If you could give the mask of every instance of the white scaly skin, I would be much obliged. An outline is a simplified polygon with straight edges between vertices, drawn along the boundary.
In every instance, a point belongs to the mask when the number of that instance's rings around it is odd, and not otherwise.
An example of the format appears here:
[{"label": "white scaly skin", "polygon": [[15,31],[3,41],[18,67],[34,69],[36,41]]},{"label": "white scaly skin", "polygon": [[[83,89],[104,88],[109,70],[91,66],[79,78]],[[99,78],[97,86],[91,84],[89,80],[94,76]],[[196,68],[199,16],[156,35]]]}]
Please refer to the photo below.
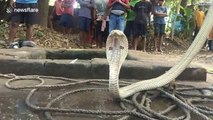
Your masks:
[{"label": "white scaly skin", "polygon": [[[119,82],[118,84],[120,70],[121,66],[125,59],[127,55],[128,49],[128,44],[127,39],[124,34],[120,31],[116,30],[112,31],[108,37],[106,45],[106,49],[107,59],[109,63],[110,72],[109,77],[110,75],[109,82],[109,90],[115,99],[116,98],[120,98],[120,99],[128,97],[140,91],[153,89],[164,86],[174,80],[177,76],[181,74],[190,63],[196,55],[201,49],[205,42],[207,37],[209,34],[213,26],[213,0],[207,14],[207,15],[201,29],[200,30],[194,41],[180,61],[168,71],[164,74],[156,78],[145,80],[120,88],[119,87]],[[118,46],[124,46],[123,50],[118,48],[120,47]],[[113,42],[113,41],[117,41],[118,42]]]},{"label": "white scaly skin", "polygon": [[108,42],[107,40],[106,46],[109,46],[106,49],[106,53],[107,59],[109,63],[109,90],[113,97],[118,98],[119,98],[120,94],[119,93],[119,82],[118,84],[120,69],[123,62],[124,62],[128,52],[128,42],[126,36],[125,38],[122,36],[125,36],[124,33],[118,30],[113,30],[108,37]]}]

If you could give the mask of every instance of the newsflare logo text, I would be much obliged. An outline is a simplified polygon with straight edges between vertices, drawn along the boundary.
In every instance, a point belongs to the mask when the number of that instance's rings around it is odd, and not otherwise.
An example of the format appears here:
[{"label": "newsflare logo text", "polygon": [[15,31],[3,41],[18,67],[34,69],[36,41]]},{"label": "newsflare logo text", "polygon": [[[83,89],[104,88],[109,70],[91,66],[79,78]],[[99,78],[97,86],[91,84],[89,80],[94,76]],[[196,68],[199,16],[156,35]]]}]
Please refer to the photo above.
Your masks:
[{"label": "newsflare logo text", "polygon": [[14,8],[8,7],[6,10],[7,13],[17,12],[21,12],[19,13],[24,12],[22,13],[27,12],[29,13],[30,12],[35,13],[39,12],[38,8],[29,8],[31,7],[27,8]]}]

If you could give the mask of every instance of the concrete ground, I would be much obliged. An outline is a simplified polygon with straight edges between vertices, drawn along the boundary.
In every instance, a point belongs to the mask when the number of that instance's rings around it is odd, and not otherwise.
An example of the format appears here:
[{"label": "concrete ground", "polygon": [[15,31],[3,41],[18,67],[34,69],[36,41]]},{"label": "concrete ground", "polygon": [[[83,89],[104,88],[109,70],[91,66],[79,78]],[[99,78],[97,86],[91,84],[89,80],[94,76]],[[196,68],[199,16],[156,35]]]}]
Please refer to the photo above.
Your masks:
[{"label": "concrete ground", "polygon": [[[103,79],[108,79],[108,71],[109,73],[108,63],[105,57],[105,50],[63,50],[65,49],[57,50],[50,49],[30,48],[22,48],[20,49],[4,49],[0,50],[0,63],[2,66],[0,69],[0,73],[14,73],[18,75],[29,75],[34,74],[52,76],[59,76],[75,78],[79,78],[86,79],[84,78],[94,79],[98,78]],[[129,54],[121,69],[120,78],[127,79],[137,79],[142,80],[160,76],[167,71],[179,61],[182,55],[177,55],[155,54],[151,54],[135,51],[129,51]],[[212,81],[207,78],[207,70],[213,68],[211,61],[213,57],[211,55],[209,59],[202,58],[201,60],[196,58],[193,61],[177,78],[177,80],[182,80],[205,81]],[[72,61],[76,61],[73,65]]]},{"label": "concrete ground", "polygon": [[[108,71],[107,62],[104,58],[97,58],[90,60],[77,59],[74,67],[70,62],[75,58],[65,59],[47,59],[46,49],[34,48],[22,48],[20,49],[4,49],[0,50],[0,73],[8,74],[9,73],[14,73],[20,75],[28,75],[32,74],[52,76],[59,76],[78,79],[81,80],[98,78],[107,79],[108,75],[107,76]],[[127,61],[125,62],[121,71],[121,79],[124,79],[128,81],[137,81],[141,79],[147,79],[161,75],[175,64],[181,57],[181,55],[150,54],[137,51],[137,52],[131,50]],[[4,83],[8,80],[0,76],[0,120],[45,120],[44,113],[30,110],[25,104],[25,99],[30,90],[12,90],[5,87]],[[67,107],[103,110],[121,110],[118,103],[112,101],[109,96],[108,92],[95,92],[91,93],[91,92],[80,93],[67,98],[60,103],[58,103],[60,107]],[[203,54],[197,56],[192,62],[185,72],[179,78],[178,83],[195,86],[196,87],[205,87],[212,86],[213,82],[213,75],[206,72],[206,70],[213,68],[212,63],[208,61],[213,58],[205,57],[209,59],[205,61]],[[96,87],[98,86],[82,85],[71,88],[53,89],[48,89],[40,90],[33,98],[33,103],[44,107],[50,100],[66,91],[87,87]],[[73,115],[53,116],[58,120],[67,120],[71,118],[74,120],[114,120],[120,118],[120,116],[111,117],[100,115],[86,115],[73,114]],[[17,86],[36,85],[39,82],[24,80],[12,83]],[[51,79],[45,79],[46,84],[55,84],[63,82]],[[99,52],[101,57],[104,51],[100,50]],[[61,56],[65,56],[71,52],[67,52],[66,54],[60,54]],[[131,120],[138,120],[134,116]],[[57,50],[49,50],[50,51],[55,51],[58,55]],[[208,52],[207,56],[212,56]],[[166,104],[166,100],[162,103]],[[193,120],[197,120],[194,116]],[[138,72],[131,72],[134,70]],[[90,54],[89,52],[85,54]],[[152,74],[148,73],[152,72]]]}]

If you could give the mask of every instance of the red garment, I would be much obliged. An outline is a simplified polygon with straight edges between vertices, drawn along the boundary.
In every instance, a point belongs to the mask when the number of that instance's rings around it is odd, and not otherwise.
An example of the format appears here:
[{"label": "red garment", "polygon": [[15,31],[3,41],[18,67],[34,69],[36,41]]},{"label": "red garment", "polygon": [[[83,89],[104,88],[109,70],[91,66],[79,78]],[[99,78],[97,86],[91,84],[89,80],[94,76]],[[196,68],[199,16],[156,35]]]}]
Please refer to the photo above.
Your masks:
[{"label": "red garment", "polygon": [[[115,0],[109,0],[108,5],[112,4]],[[122,2],[127,3],[130,1],[128,0],[121,0]]]},{"label": "red garment", "polygon": [[74,14],[74,6],[75,0],[64,0],[62,4],[63,9],[64,7],[64,12],[62,13],[66,13],[69,14],[73,16]]},{"label": "red garment", "polygon": [[62,4],[62,0],[56,0],[54,5],[55,7],[56,15],[60,16],[61,14],[62,16],[64,9],[63,11]]}]

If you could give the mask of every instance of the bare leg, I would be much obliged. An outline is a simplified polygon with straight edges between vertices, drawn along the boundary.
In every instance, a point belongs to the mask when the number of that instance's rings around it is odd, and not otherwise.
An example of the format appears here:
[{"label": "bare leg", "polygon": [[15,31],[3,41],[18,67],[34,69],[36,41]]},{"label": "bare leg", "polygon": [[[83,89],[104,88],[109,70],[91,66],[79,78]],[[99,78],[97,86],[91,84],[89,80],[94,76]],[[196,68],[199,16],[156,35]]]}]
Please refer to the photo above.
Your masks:
[{"label": "bare leg", "polygon": [[96,42],[96,48],[99,48],[99,41],[100,35],[97,35],[95,40]]},{"label": "bare leg", "polygon": [[86,32],[84,31],[83,35],[84,33],[83,37],[84,35],[83,44],[84,48],[86,48],[86,44],[88,36],[88,32]]},{"label": "bare leg", "polygon": [[80,38],[81,44],[83,47],[84,48],[85,48],[85,44],[87,37],[87,32],[83,31],[80,31]]},{"label": "bare leg", "polygon": [[18,27],[19,24],[17,23],[11,23],[9,29],[9,37],[8,41],[10,45],[12,42],[14,42],[14,41]]},{"label": "bare leg", "polygon": [[100,38],[99,44],[99,48],[102,48],[103,47],[102,43],[102,39]]},{"label": "bare leg", "polygon": [[62,31],[65,36],[66,32],[66,29],[63,25],[62,30]]},{"label": "bare leg", "polygon": [[158,41],[157,36],[155,36],[154,41],[154,47],[156,53],[157,51],[157,45]]},{"label": "bare leg", "polygon": [[131,39],[130,43],[131,41],[131,50],[134,50],[134,39]]},{"label": "bare leg", "polygon": [[143,41],[143,52],[146,52],[146,37],[141,38],[143,39],[142,43]]},{"label": "bare leg", "polygon": [[134,47],[134,48],[132,49],[137,50],[138,42],[139,37],[134,37],[134,43],[133,41],[134,45],[133,43]]},{"label": "bare leg", "polygon": [[128,39],[129,49],[132,49],[133,46],[131,45],[133,44],[132,39],[133,38],[129,37],[128,36],[127,41]]},{"label": "bare leg", "polygon": [[53,17],[51,15],[48,20],[49,20],[49,25],[51,30],[53,30],[53,25],[52,21]]},{"label": "bare leg", "polygon": [[69,35],[70,33],[70,28],[65,27],[65,34]]},{"label": "bare leg", "polygon": [[163,39],[163,35],[160,35],[160,39],[159,37],[160,41],[159,39],[158,50],[160,52],[162,52],[162,47]]},{"label": "bare leg", "polygon": [[80,45],[83,45],[83,39],[84,39],[83,35],[83,31],[80,31],[80,35],[79,33],[80,39]]},{"label": "bare leg", "polygon": [[32,36],[33,32],[32,34],[33,29],[33,25],[27,25],[26,36],[26,40],[31,40],[32,42]]},{"label": "bare leg", "polygon": [[97,45],[98,43],[97,48],[102,48],[102,46],[101,35],[98,35],[97,43],[98,41]]},{"label": "bare leg", "polygon": [[72,34],[72,28],[68,28],[68,30],[67,28],[68,34]]}]

